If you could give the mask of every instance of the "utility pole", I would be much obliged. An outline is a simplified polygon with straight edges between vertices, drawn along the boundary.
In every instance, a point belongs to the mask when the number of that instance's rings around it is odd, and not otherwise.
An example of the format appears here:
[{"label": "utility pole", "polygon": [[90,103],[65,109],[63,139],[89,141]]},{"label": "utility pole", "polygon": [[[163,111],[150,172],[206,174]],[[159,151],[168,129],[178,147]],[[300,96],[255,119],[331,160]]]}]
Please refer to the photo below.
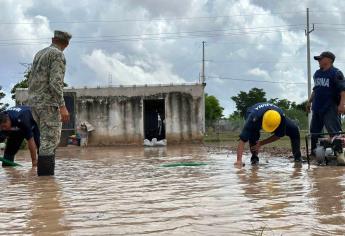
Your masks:
[{"label": "utility pole", "polygon": [[204,135],[206,133],[205,120],[206,120],[205,113],[205,84],[206,86],[205,79],[205,43],[207,42],[203,41],[202,42],[202,65],[201,78],[201,82],[203,89],[202,102],[203,106],[202,111],[203,120],[203,124],[202,131]]},{"label": "utility pole", "polygon": [[205,43],[207,42],[203,41],[202,42],[202,66],[201,81],[203,85],[205,82]]},{"label": "utility pole", "polygon": [[[311,94],[311,70],[310,53],[310,33],[314,31],[314,23],[312,28],[310,31],[309,24],[309,8],[307,8],[306,11],[307,23],[306,27],[305,34],[307,38],[307,67],[308,85],[308,99],[310,98]],[[310,127],[311,119],[311,113],[308,113],[308,127]]]}]

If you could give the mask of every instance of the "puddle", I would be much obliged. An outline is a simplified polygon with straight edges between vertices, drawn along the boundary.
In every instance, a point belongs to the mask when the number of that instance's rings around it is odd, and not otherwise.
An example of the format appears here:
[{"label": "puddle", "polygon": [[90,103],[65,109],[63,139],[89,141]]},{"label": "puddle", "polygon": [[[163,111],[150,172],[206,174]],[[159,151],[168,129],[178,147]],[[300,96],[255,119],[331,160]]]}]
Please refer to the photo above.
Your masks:
[{"label": "puddle", "polygon": [[[256,167],[250,166],[248,157],[244,168],[239,169],[232,166],[236,156],[220,151],[208,153],[204,147],[193,145],[151,148],[135,147],[89,148],[80,150],[76,148],[58,150],[55,177],[37,177],[35,170],[31,170],[27,152],[21,152],[17,160],[23,167],[0,169],[0,197],[0,235],[196,235],[259,235],[263,229],[265,235],[344,235],[345,216],[344,211],[345,167],[336,167],[296,166],[287,159],[281,158],[261,158],[262,164]],[[179,166],[165,169],[162,165],[177,162],[199,162],[208,164],[200,166]]]}]

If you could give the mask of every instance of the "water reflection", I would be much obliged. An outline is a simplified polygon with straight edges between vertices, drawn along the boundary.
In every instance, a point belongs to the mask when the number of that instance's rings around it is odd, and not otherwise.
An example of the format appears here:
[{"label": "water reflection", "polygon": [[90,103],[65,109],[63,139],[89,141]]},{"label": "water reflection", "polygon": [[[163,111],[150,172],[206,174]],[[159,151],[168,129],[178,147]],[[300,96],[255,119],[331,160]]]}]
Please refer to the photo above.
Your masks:
[{"label": "water reflection", "polygon": [[255,166],[248,169],[241,169],[236,172],[240,181],[239,181],[244,191],[243,194],[247,199],[248,204],[250,204],[251,211],[253,216],[250,222],[247,223],[251,226],[242,231],[249,233],[258,233],[263,229],[272,233],[278,230],[282,227],[286,230],[294,226],[284,223],[282,225],[282,221],[286,216],[286,209],[289,208],[289,201],[284,201],[284,191],[281,189],[284,187],[278,176],[275,176],[272,172],[271,174],[267,173],[267,166]]},{"label": "water reflection", "polygon": [[0,217],[2,224],[1,228],[6,231],[0,231],[1,235],[7,232],[5,235],[13,233],[16,234],[20,232],[32,235],[45,235],[50,232],[54,232],[57,235],[64,235],[68,230],[68,228],[64,222],[64,209],[60,203],[61,193],[59,185],[55,178],[49,177],[38,178],[35,169],[26,168],[17,169],[13,168],[5,168],[3,174],[2,179],[6,179],[6,193],[2,193],[2,200],[0,206],[1,212],[5,214],[4,218]]},{"label": "water reflection", "polygon": [[34,235],[43,235],[53,231],[57,235],[66,235],[69,229],[64,220],[64,209],[60,202],[61,197],[61,192],[60,187],[58,183],[55,178],[49,177],[40,178],[29,185],[29,191],[33,193],[32,208],[31,216],[28,222],[28,231]]},{"label": "water reflection", "polygon": [[[332,167],[326,167],[314,168],[311,173],[313,184],[313,191],[311,191],[310,195],[314,200],[314,206],[316,210],[318,223],[315,226],[316,229],[319,229],[319,233],[316,233],[315,236],[323,232],[326,233],[330,233],[333,235],[345,235],[345,230],[343,226],[345,219],[345,215],[343,203],[344,191],[344,167]],[[329,225],[328,229],[325,230],[324,225]]]},{"label": "water reflection", "polygon": [[[23,167],[0,170],[0,197],[0,235],[139,235],[260,235],[260,231],[264,228],[264,235],[345,235],[343,224],[345,219],[343,201],[345,168],[296,165],[285,158],[268,158],[268,162],[255,167],[249,165],[240,169],[233,167],[233,155],[228,156],[226,151],[207,152],[203,147],[195,145],[183,145],[155,148],[131,147],[71,149],[60,149],[58,153],[55,178],[37,178],[35,170],[30,170],[30,160],[19,159]],[[206,162],[207,166],[164,168],[161,164],[188,161]]]}]

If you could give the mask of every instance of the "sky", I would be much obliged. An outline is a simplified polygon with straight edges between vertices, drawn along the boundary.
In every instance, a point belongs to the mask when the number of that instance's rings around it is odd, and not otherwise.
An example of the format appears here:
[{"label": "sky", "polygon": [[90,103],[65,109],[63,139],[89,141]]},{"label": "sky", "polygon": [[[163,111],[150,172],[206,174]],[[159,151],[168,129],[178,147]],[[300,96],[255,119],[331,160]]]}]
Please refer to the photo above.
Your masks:
[{"label": "sky", "polygon": [[[310,26],[314,25],[314,30],[310,35],[312,56],[327,50],[332,51],[336,56],[335,66],[342,70],[345,65],[345,49],[344,45],[345,29],[345,1],[330,0],[326,2],[321,0],[306,1],[298,0],[174,0],[99,0],[77,1],[57,0],[53,1],[39,0],[0,0],[0,84],[7,95],[4,101],[14,105],[9,93],[14,84],[22,80],[26,63],[31,63],[36,52],[45,47],[49,46],[54,30],[69,31],[73,36],[70,46],[64,51],[67,63],[65,81],[71,87],[87,87],[117,85],[186,83],[198,82],[200,78],[202,55],[202,41],[205,41],[205,64],[206,92],[217,97],[223,107],[226,116],[234,111],[235,105],[230,98],[242,91],[247,91],[254,87],[263,88],[266,92],[268,98],[285,98],[297,102],[301,102],[307,99],[307,56],[305,31],[306,25],[306,8],[310,8]],[[311,60],[312,73],[318,68],[317,61]]]}]

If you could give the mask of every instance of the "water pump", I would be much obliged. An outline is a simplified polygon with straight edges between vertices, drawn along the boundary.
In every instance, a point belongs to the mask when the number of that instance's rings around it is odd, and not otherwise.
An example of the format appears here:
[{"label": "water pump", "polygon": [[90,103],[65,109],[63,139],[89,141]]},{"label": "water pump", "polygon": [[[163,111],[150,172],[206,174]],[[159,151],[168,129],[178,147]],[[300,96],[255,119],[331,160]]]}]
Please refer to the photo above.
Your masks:
[{"label": "water pump", "polygon": [[335,136],[331,139],[327,138],[319,138],[317,145],[317,147],[315,150],[315,156],[318,164],[321,165],[338,165],[345,166],[344,147],[345,141],[345,137],[343,136]]}]

